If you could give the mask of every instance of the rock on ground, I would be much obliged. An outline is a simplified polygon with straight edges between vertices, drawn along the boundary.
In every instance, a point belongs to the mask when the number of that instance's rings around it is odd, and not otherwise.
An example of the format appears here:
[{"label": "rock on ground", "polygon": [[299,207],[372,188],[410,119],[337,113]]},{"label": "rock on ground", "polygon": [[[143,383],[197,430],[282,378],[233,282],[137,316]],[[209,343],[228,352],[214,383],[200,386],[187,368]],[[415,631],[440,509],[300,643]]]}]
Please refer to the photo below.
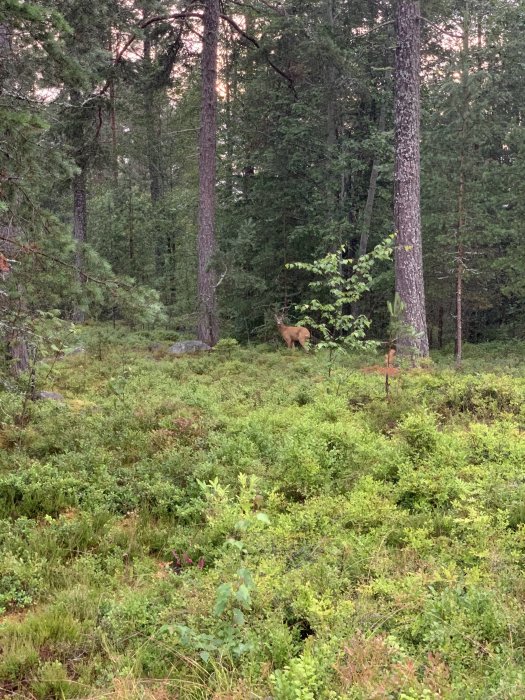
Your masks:
[{"label": "rock on ground", "polygon": [[65,399],[64,398],[60,393],[47,391],[41,391],[37,393],[36,398],[39,399],[46,399],[51,400],[62,401]]},{"label": "rock on ground", "polygon": [[178,355],[208,351],[212,349],[210,346],[203,342],[196,340],[190,340],[184,341],[177,342],[172,345],[168,348],[168,353]]}]

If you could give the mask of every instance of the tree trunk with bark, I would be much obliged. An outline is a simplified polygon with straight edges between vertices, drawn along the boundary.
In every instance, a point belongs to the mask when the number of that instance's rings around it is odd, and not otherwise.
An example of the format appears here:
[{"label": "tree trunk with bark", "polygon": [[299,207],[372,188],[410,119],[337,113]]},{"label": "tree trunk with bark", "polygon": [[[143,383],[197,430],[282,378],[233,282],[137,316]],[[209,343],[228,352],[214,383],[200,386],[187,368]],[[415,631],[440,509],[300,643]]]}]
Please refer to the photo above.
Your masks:
[{"label": "tree trunk with bark", "polygon": [[426,357],[429,353],[426,318],[422,252],[420,204],[420,12],[419,2],[412,0],[397,0],[395,21],[397,41],[395,67],[395,167],[394,206],[395,226],[397,234],[395,257],[396,290],[404,305],[404,321],[408,329],[398,340],[398,352],[403,355]]},{"label": "tree trunk with bark", "polygon": [[[5,314],[2,325],[4,338],[10,362],[10,373],[16,377],[30,368],[30,354],[27,339],[27,312],[26,293],[22,283],[11,286],[12,291],[7,298],[2,310]],[[16,245],[16,240],[21,238],[22,231],[16,226],[0,224],[0,233],[3,239],[0,248],[0,252],[8,258],[16,258],[20,248]],[[16,274],[16,267],[10,271],[0,273],[3,278]]]},{"label": "tree trunk with bark", "polygon": [[5,22],[0,22],[0,91],[2,90],[6,81],[9,77],[12,70],[12,30],[10,25]]},{"label": "tree trunk with bark", "polygon": [[[117,134],[116,103],[116,93],[115,82],[112,77],[109,83],[109,109],[111,136],[111,168],[115,187],[118,182],[118,157]],[[112,37],[110,30],[108,44],[108,49],[112,57],[113,62],[115,59],[113,49]]]},{"label": "tree trunk with bark", "polygon": [[[7,315],[3,333],[8,355],[10,359],[10,371],[14,376],[18,376],[29,369],[30,361],[26,333],[24,329],[26,305],[25,292],[21,284],[17,284],[16,295],[6,296],[5,309]],[[6,22],[1,22],[0,27],[0,94],[4,89],[16,71],[12,47],[12,27]],[[3,242],[0,252],[10,258],[16,256],[17,250],[16,246],[9,243],[9,239],[14,241],[22,235],[20,229],[13,225],[0,219],[0,234],[7,240]],[[14,273],[1,272],[1,276]],[[13,210],[18,209],[14,205]]]},{"label": "tree trunk with bark", "polygon": [[7,348],[10,360],[10,372],[16,378],[29,369],[30,365],[30,361],[29,350],[26,337],[23,326],[26,313],[26,308],[23,294],[24,290],[19,288],[20,297],[18,307],[15,311],[15,315],[6,336]]},{"label": "tree trunk with bark", "polygon": [[469,105],[468,82],[469,68],[468,70],[470,18],[468,1],[466,3],[463,22],[463,30],[461,60],[461,98],[462,102],[461,117],[461,138],[459,172],[458,203],[458,216],[456,238],[456,324],[455,351],[455,365],[457,370],[461,369],[462,363],[463,339],[463,281],[465,266],[464,234],[465,226],[465,198],[467,134],[467,122]]},{"label": "tree trunk with bark", "polygon": [[[73,176],[72,184],[73,204],[73,236],[75,243],[75,266],[77,282],[82,287],[85,280],[85,264],[84,247],[87,240],[87,196],[86,171],[83,167],[78,174]],[[83,310],[77,306],[73,311],[72,317],[75,322],[82,323],[85,319],[85,314]]]},{"label": "tree trunk with bark", "polygon": [[219,0],[206,0],[204,14],[204,32],[201,64],[202,80],[201,114],[199,144],[199,203],[198,226],[198,298],[199,306],[198,339],[212,346],[218,342],[219,328],[216,295],[216,273],[212,265],[215,251],[216,165],[217,55],[219,20]]},{"label": "tree trunk with bark", "polygon": [[[87,133],[87,127],[90,123],[93,116],[92,108],[87,108],[83,102],[82,93],[75,89],[70,89],[71,121],[69,132],[69,142],[74,154],[74,160],[79,172],[72,176],[71,184],[73,219],[73,229],[72,233],[75,246],[75,270],[76,278],[81,294],[85,279],[85,246],[87,239],[87,179],[91,156],[91,150]],[[72,313],[72,320],[81,324],[85,319],[85,312],[77,302]]]},{"label": "tree trunk with bark", "polygon": [[[153,80],[152,71],[153,71],[151,55],[151,41],[147,33],[143,45],[143,52],[144,60],[148,73],[144,87],[144,112],[146,132],[148,167],[150,183],[150,194],[152,203],[156,204],[162,197],[164,193],[164,175],[161,154],[161,147],[159,133],[159,116],[156,102],[157,90]],[[146,19],[146,13],[143,18]]]},{"label": "tree trunk with bark", "polygon": [[[371,226],[372,217],[377,187],[377,182],[379,174],[379,159],[377,155],[373,159],[366,202],[364,210],[361,230],[358,256],[360,257],[366,254]],[[386,114],[386,108],[384,100],[382,100],[380,108],[378,127],[380,133],[385,132]]]}]

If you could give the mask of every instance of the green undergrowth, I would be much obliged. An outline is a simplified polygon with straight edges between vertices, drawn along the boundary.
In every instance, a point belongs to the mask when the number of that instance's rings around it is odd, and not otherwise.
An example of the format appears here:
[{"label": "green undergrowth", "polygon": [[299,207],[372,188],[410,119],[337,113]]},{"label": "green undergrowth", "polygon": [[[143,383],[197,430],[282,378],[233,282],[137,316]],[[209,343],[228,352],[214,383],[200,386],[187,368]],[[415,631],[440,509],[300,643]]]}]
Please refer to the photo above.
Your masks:
[{"label": "green undergrowth", "polygon": [[376,357],[344,357],[328,379],[326,357],[268,346],[241,348],[230,342],[208,355],[176,358],[166,354],[167,335],[87,330],[83,351],[40,371],[41,388],[61,392],[65,401],[37,401],[23,411],[23,396],[11,391],[0,394],[0,698],[120,698],[246,700],[271,697],[275,700],[466,699],[525,697],[525,344],[466,347],[464,371],[456,374],[446,353],[436,354],[433,366],[423,371],[403,371],[391,381],[391,398],[385,401],[383,376],[358,368],[382,362]]}]

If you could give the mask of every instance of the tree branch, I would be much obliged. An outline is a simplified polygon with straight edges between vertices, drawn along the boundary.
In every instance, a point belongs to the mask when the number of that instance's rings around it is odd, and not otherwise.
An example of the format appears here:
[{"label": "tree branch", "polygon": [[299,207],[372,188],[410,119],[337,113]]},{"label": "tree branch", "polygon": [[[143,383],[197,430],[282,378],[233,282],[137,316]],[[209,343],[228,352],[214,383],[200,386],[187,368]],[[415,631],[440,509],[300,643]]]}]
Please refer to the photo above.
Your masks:
[{"label": "tree branch", "polygon": [[367,31],[360,34],[353,34],[353,38],[360,38],[369,36],[370,34],[387,26],[394,24],[395,20],[389,20],[384,22],[383,22],[373,27]]},{"label": "tree branch", "polygon": [[[23,251],[51,261],[62,266],[77,271],[76,266],[50,254],[44,252],[27,244],[21,243],[8,236],[0,235],[0,241],[3,241]],[[133,289],[133,287],[119,281],[107,280],[102,280],[83,272],[83,276],[88,280],[106,287],[111,288],[111,285],[116,288]],[[36,206],[31,199],[31,198],[22,186],[18,185],[18,188],[26,200],[35,211],[39,211]],[[41,222],[43,228],[51,239],[52,233],[44,219]]]},{"label": "tree branch", "polygon": [[215,288],[219,287],[221,283],[222,283],[226,276],[228,271],[228,268],[226,268],[222,274],[220,278],[216,284],[215,283]]},{"label": "tree branch", "polygon": [[[180,20],[184,21],[188,19],[194,18],[202,20],[204,16],[197,12],[185,11],[168,15],[159,15],[144,21],[139,24],[139,29],[144,29],[154,23],[173,20]],[[259,42],[244,31],[232,18],[225,14],[221,14],[220,18],[227,23],[239,34],[247,41],[259,49],[261,49]],[[297,95],[292,77],[276,65],[270,57],[266,49],[262,49],[265,58],[268,63],[273,69],[277,73],[288,82],[290,89],[293,91],[295,98]],[[114,60],[113,67],[117,66],[123,59],[126,52],[132,44],[138,37],[138,33],[133,33],[117,53]],[[106,93],[110,86],[111,78],[108,78],[96,97],[101,97]]]},{"label": "tree branch", "polygon": [[[286,16],[286,9],[280,6],[276,6],[264,0],[258,0],[262,5],[274,12],[280,16]],[[244,8],[248,8],[258,13],[262,11],[254,5],[238,0],[231,0],[234,4],[240,7]]]},{"label": "tree branch", "polygon": [[[76,270],[76,266],[54,256],[44,252],[28,244],[20,243],[0,234],[0,240],[15,246],[25,253],[35,255],[49,260],[64,267],[74,270]],[[111,285],[118,288],[132,289],[132,287],[123,283],[111,280],[102,280],[83,272],[82,276],[93,282],[107,287],[111,287]]]},{"label": "tree branch", "polygon": [[[177,13],[170,15],[161,15],[155,16],[144,21],[139,24],[139,29],[144,29],[154,23],[172,20],[185,20],[189,18],[194,18],[203,19],[203,15],[199,13],[184,11],[186,12]],[[116,53],[113,65],[114,68],[122,61],[126,52],[134,42],[140,37],[135,31],[128,39],[120,50]],[[97,95],[99,97],[104,95],[110,87],[111,78],[108,78],[102,88]]]},{"label": "tree branch", "polygon": [[[253,44],[256,48],[261,49],[261,47],[258,41],[246,33],[233,19],[226,15],[222,14],[221,13],[220,18],[225,21],[238,33],[246,40]],[[282,77],[288,82],[290,88],[293,92],[295,97],[297,97],[297,93],[294,85],[293,78],[278,67],[271,59],[266,49],[262,49],[265,58],[270,66]]]},{"label": "tree branch", "polygon": [[441,33],[442,33],[453,38],[460,39],[464,38],[462,34],[455,34],[447,31],[441,28],[437,25],[431,21],[422,16],[421,15],[418,19],[424,22],[435,29]]}]

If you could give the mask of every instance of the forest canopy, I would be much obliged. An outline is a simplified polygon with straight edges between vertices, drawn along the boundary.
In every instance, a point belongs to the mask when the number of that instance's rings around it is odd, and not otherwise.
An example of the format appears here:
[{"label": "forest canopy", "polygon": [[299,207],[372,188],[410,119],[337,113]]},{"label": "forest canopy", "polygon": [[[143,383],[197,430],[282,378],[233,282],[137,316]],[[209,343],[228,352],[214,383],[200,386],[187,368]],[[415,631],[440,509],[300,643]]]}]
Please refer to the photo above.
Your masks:
[{"label": "forest canopy", "polygon": [[[56,311],[66,320],[121,319],[135,323],[162,323],[193,336],[204,315],[213,317],[212,345],[220,335],[245,339],[266,338],[266,325],[278,308],[294,316],[294,305],[305,303],[310,277],[289,263],[310,262],[343,247],[345,257],[356,260],[395,231],[407,204],[395,205],[396,71],[396,47],[400,48],[398,8],[412,7],[420,43],[421,195],[420,213],[427,327],[431,348],[454,341],[459,316],[466,341],[522,336],[524,297],[523,199],[524,151],[522,56],[525,11],[522,3],[509,0],[435,0],[425,4],[379,0],[292,2],[185,2],[101,0],[88,6],[79,0],[36,2],[4,0],[0,7],[0,108],[3,130],[0,154],[0,243],[3,289],[4,337],[13,352],[38,313]],[[385,263],[377,272],[371,291],[360,303],[360,310],[372,319],[371,336],[384,339],[394,287],[394,267]]]},{"label": "forest canopy", "polygon": [[514,700],[525,697],[525,131],[525,0],[17,0],[0,0],[0,698],[19,700]]}]

